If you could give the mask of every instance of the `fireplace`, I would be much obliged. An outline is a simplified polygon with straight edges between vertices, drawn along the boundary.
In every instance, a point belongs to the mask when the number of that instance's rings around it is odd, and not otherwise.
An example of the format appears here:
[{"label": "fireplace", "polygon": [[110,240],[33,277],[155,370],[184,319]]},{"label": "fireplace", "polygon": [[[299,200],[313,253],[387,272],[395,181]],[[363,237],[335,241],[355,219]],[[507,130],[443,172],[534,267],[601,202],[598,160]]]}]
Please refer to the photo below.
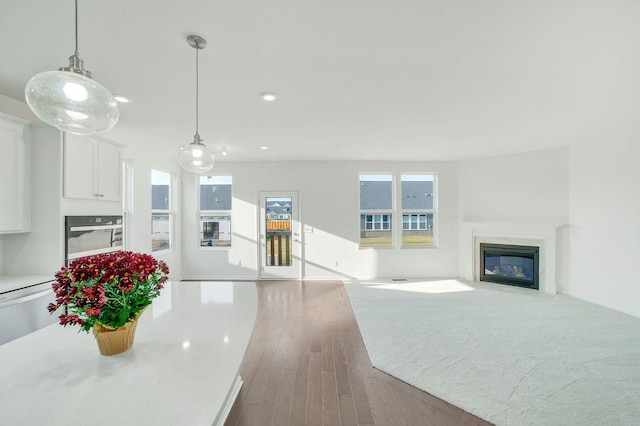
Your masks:
[{"label": "fireplace", "polygon": [[494,244],[480,243],[480,280],[484,281],[523,287],[539,290],[539,247],[533,246]]}]

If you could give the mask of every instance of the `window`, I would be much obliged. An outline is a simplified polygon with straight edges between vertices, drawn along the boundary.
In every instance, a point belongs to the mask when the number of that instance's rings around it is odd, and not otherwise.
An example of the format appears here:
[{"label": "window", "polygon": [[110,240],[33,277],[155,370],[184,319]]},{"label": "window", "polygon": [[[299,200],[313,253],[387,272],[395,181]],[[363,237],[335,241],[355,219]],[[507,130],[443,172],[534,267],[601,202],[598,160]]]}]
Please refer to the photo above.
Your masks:
[{"label": "window", "polygon": [[434,246],[434,216],[435,212],[434,205],[434,175],[401,175],[401,187],[402,229],[402,247],[413,247],[417,246],[426,247],[430,247]]},{"label": "window", "polygon": [[232,191],[232,176],[199,176],[199,235],[200,247],[230,247],[232,234],[231,227]]},{"label": "window", "polygon": [[427,214],[403,214],[403,230],[427,230],[426,220],[427,222]]},{"label": "window", "polygon": [[390,226],[390,219],[391,215],[385,214],[377,214],[373,215],[365,215],[365,230],[387,230],[391,229]]},{"label": "window", "polygon": [[151,220],[152,234],[152,252],[164,250],[168,250],[172,248],[172,230],[173,224],[171,207],[172,205],[171,174],[153,170],[151,171],[152,191],[152,216]]},{"label": "window", "polygon": [[393,177],[390,175],[360,175],[359,181],[360,187],[359,191],[360,207],[360,247],[393,247],[392,230],[393,188]]},{"label": "window", "polygon": [[360,248],[381,247],[435,247],[435,222],[436,213],[435,190],[435,174],[421,174],[415,173],[396,176],[389,174],[360,174],[359,179],[360,235]]}]

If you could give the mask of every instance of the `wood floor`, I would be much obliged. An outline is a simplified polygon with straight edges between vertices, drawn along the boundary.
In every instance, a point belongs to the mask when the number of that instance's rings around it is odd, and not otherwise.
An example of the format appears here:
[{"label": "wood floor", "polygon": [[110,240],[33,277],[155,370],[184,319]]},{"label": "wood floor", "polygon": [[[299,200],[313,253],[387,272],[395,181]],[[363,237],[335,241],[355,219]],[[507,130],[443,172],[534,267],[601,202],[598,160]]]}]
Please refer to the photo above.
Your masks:
[{"label": "wood floor", "polygon": [[371,365],[344,286],[338,281],[258,281],[258,310],[256,324],[240,373],[244,383],[225,425],[423,425],[488,425],[485,421],[375,369]]}]

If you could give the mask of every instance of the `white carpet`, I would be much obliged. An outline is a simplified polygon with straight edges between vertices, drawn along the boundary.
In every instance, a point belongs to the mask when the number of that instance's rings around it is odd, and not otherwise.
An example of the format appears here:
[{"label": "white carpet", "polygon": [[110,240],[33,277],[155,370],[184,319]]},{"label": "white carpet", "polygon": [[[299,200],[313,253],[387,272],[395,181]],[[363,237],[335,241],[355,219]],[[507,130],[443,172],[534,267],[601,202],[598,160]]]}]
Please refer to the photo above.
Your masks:
[{"label": "white carpet", "polygon": [[394,282],[386,281],[346,282],[346,287],[373,366],[429,393],[497,425],[640,425],[640,319],[567,296],[546,294],[531,290],[489,283],[466,283],[455,280]]}]

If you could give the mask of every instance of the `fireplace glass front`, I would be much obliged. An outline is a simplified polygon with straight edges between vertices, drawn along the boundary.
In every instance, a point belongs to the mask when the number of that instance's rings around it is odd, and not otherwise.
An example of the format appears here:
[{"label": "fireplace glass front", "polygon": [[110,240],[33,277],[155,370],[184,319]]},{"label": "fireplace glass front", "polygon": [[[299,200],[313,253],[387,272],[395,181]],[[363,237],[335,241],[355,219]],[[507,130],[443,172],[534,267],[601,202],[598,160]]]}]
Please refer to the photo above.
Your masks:
[{"label": "fireplace glass front", "polygon": [[490,282],[530,288],[535,289],[539,288],[538,272],[539,264],[538,260],[539,248],[532,246],[509,245],[497,244],[488,244],[480,243],[480,257],[481,261],[480,276],[480,280]]}]

